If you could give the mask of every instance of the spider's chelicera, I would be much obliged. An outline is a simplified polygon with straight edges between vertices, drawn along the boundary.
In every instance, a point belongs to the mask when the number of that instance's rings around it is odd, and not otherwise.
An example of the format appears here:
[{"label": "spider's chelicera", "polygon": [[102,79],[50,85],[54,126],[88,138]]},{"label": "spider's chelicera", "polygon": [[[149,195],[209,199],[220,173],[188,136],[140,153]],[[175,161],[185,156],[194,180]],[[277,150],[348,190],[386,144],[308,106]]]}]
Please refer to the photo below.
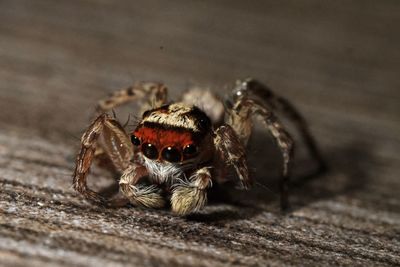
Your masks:
[{"label": "spider's chelicera", "polygon": [[[293,151],[293,140],[275,115],[275,109],[287,115],[297,126],[313,157],[323,166],[323,161],[303,118],[295,108],[285,99],[274,95],[269,88],[253,79],[247,79],[236,83],[231,100],[224,106],[218,97],[209,91],[194,89],[187,91],[180,102],[167,103],[167,90],[165,86],[158,83],[142,82],[128,88],[116,92],[107,99],[100,102],[98,108],[101,114],[97,117],[82,136],[80,151],[77,158],[73,181],[74,189],[93,202],[104,204],[129,202],[135,205],[153,208],[163,207],[169,200],[174,213],[184,215],[200,210],[207,202],[207,189],[215,183],[222,183],[233,178],[228,172],[234,170],[239,182],[244,189],[248,189],[254,182],[249,174],[245,149],[252,130],[254,116],[260,116],[266,127],[280,148],[283,158],[281,186],[281,206],[285,209],[288,205],[288,188],[290,168]],[[86,180],[92,161],[96,158],[106,160],[120,174],[119,185],[124,198],[117,200],[110,200],[88,188]],[[107,113],[116,107],[139,99],[143,102],[143,115],[133,132],[127,133],[117,120]]]}]

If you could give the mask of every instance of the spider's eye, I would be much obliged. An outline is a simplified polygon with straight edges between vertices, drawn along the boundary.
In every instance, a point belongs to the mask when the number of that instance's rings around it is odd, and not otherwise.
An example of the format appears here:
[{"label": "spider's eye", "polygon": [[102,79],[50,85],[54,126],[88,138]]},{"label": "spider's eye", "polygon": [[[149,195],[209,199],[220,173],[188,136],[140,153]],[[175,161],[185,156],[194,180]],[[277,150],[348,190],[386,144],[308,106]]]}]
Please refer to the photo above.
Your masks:
[{"label": "spider's eye", "polygon": [[142,116],[144,118],[148,116],[149,114],[150,116],[151,110],[148,110],[144,112]]},{"label": "spider's eye", "polygon": [[199,123],[201,127],[202,128],[206,128],[207,124],[207,121],[205,119],[201,119],[200,118]]},{"label": "spider's eye", "polygon": [[163,159],[170,162],[177,162],[181,160],[181,154],[179,150],[173,147],[167,147],[163,149],[162,154]]},{"label": "spider's eye", "polygon": [[137,136],[133,135],[131,135],[131,141],[133,145],[138,146],[139,146],[141,142],[140,141],[140,140]]},{"label": "spider's eye", "polygon": [[142,146],[142,152],[147,158],[152,159],[157,159],[158,157],[158,152],[157,148],[153,145],[149,143],[144,143]]},{"label": "spider's eye", "polygon": [[184,155],[186,156],[190,156],[194,155],[197,151],[197,147],[193,144],[188,144],[190,145],[185,146],[183,150]]}]

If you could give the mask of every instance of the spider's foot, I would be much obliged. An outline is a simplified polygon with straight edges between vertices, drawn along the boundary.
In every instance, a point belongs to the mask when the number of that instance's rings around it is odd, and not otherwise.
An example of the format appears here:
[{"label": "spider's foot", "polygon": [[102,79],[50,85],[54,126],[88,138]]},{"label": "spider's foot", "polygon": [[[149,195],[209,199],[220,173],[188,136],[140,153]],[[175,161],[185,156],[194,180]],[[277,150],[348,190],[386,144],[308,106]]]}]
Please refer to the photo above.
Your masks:
[{"label": "spider's foot", "polygon": [[88,201],[94,204],[102,206],[107,206],[108,204],[108,203],[107,199],[97,194],[92,194],[92,192],[91,192],[87,194],[86,193],[85,197]]},{"label": "spider's foot", "polygon": [[195,187],[181,186],[177,186],[173,191],[171,199],[172,210],[175,214],[180,215],[186,215],[193,212],[199,211],[206,204],[207,200],[207,192],[206,190]]},{"label": "spider's foot", "polygon": [[132,185],[121,185],[121,190],[123,193],[129,200],[133,205],[137,206],[141,206],[149,208],[161,208],[165,206],[165,201],[161,193],[161,189],[154,185],[149,186],[139,185],[134,186]]}]

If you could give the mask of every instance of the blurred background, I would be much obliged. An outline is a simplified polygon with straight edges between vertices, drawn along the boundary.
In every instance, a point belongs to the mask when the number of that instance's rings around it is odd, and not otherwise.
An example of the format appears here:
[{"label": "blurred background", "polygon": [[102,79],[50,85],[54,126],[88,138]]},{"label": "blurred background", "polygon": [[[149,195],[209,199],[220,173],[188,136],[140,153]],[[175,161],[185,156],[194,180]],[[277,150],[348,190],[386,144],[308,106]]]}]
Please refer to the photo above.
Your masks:
[{"label": "blurred background", "polygon": [[137,80],[152,80],[165,82],[175,96],[192,83],[225,91],[236,79],[249,76],[255,77],[267,83],[278,93],[292,100],[309,119],[322,136],[334,132],[340,132],[332,142],[336,143],[352,131],[372,131],[375,125],[393,132],[399,112],[399,16],[399,4],[395,1],[383,1],[379,3],[372,1],[336,1],[332,3],[317,1],[260,1],[246,5],[239,1],[220,1],[216,3],[204,1],[133,1],[120,2],[112,1],[4,1],[0,1],[1,104],[0,120],[4,126],[14,125],[40,131],[43,136],[64,136],[66,131],[79,132],[87,123],[87,114],[92,112],[94,104],[113,90],[125,87]]},{"label": "blurred background", "polygon": [[[309,183],[301,184],[293,190],[294,217],[282,219],[276,208],[278,201],[274,181],[279,170],[279,152],[260,135],[256,135],[250,148],[252,168],[257,174],[257,178],[273,192],[257,187],[250,198],[241,202],[253,205],[256,210],[230,206],[230,212],[196,219],[207,225],[188,226],[186,222],[167,214],[165,224],[195,227],[194,235],[212,226],[206,223],[210,219],[219,221],[216,228],[229,234],[225,220],[243,218],[256,225],[269,225],[269,229],[260,230],[264,239],[256,244],[245,243],[255,234],[250,232],[234,241],[247,247],[245,251],[214,241],[204,242],[240,264],[282,264],[282,260],[294,264],[349,263],[353,257],[365,265],[399,264],[400,202],[399,194],[400,106],[400,2],[396,0],[372,1],[359,0],[349,1],[239,1],[110,1],[98,0],[58,1],[0,0],[0,168],[0,178],[7,186],[12,181],[53,189],[68,199],[76,199],[71,189],[69,176],[81,133],[93,117],[96,102],[113,91],[142,80],[164,82],[169,88],[172,99],[177,99],[182,91],[192,86],[203,86],[227,97],[236,79],[252,76],[264,82],[278,94],[287,98],[304,114],[331,167],[331,172]],[[288,248],[294,249],[300,241],[287,241],[283,247],[272,242],[271,232],[286,234],[285,228],[300,229],[294,234],[300,236],[306,231],[305,240],[309,241],[297,256],[282,256]],[[133,228],[147,225],[156,235],[167,234],[160,226],[148,226],[149,222],[129,221],[124,214],[158,216],[157,211],[121,211],[115,226],[127,219]],[[321,245],[330,234],[342,231],[343,235],[332,248]],[[300,143],[296,169],[308,168],[309,164]],[[189,254],[196,255],[189,236],[182,241]],[[172,257],[164,260],[157,253],[152,256],[157,264],[172,264]],[[211,257],[215,252],[202,252],[215,264],[227,264]],[[10,232],[24,227],[15,222],[9,222]],[[24,260],[10,252],[9,259],[22,264]],[[16,201],[3,196],[3,208]],[[63,167],[62,172],[49,172],[49,164],[55,168]],[[94,263],[107,264],[101,253]],[[339,249],[343,246],[349,249],[348,255]],[[173,244],[176,240],[162,240],[167,244]],[[319,240],[317,247],[311,248],[314,240]],[[232,223],[245,228],[240,220]],[[33,198],[40,196],[35,190],[31,193]],[[210,240],[220,238],[209,233]],[[244,255],[255,255],[251,261]],[[130,256],[142,263],[139,256]],[[8,236],[13,242],[20,239]],[[37,218],[44,218],[38,210]],[[121,238],[132,233],[121,233]],[[375,236],[376,240],[369,239],[369,235]],[[195,258],[190,265],[198,263]]]}]

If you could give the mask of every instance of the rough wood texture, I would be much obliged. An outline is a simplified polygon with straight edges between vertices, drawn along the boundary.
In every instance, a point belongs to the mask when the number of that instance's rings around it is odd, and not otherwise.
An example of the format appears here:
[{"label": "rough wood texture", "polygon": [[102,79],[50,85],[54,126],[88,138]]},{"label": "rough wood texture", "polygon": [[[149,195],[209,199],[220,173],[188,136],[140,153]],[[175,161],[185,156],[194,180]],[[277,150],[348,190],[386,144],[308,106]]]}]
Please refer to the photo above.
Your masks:
[{"label": "rough wood texture", "polygon": [[[399,175],[400,155],[399,93],[400,49],[400,1],[316,1],[261,1],[247,5],[239,1],[117,1],[56,1],[2,0],[0,8],[0,266],[120,266],[128,264],[142,266],[254,266],[277,265],[328,265],[371,266],[400,265],[400,184]],[[279,167],[279,153],[273,145],[265,142],[260,131],[254,139],[250,149],[253,156],[252,166],[258,181],[271,189],[258,186],[252,192],[231,193],[232,199],[210,205],[200,214],[186,218],[173,217],[168,211],[141,210],[130,208],[116,210],[99,208],[86,203],[71,190],[71,174],[79,136],[92,117],[96,101],[114,89],[127,86],[136,80],[153,80],[166,82],[175,97],[189,85],[197,84],[211,87],[225,95],[234,79],[250,75],[266,82],[280,94],[292,100],[306,116],[331,166],[330,173],[313,180],[298,182],[292,193],[293,211],[285,215],[279,213],[276,192],[276,178]],[[296,177],[313,166],[302,153],[297,153]],[[97,169],[91,179],[101,181],[107,175]]]}]

